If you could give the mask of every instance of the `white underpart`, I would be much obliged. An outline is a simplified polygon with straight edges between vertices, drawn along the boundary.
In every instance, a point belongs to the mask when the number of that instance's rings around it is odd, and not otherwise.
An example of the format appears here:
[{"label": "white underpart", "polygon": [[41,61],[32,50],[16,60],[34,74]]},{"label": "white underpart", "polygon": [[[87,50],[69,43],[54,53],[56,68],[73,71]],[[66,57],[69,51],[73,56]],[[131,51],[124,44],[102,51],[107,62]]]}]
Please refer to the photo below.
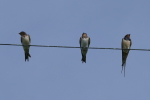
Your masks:
[{"label": "white underpart", "polygon": [[[124,40],[122,40],[123,49],[130,49],[130,47],[131,41],[127,40],[122,39]],[[128,53],[128,50],[122,50],[127,53]]]},{"label": "white underpart", "polygon": [[88,47],[88,44],[89,38],[82,38],[81,43],[81,47]]},{"label": "white underpart", "polygon": [[[22,37],[22,45],[26,45],[30,45],[30,41],[29,36],[24,36],[26,37]],[[28,46],[22,46],[25,48],[23,49],[28,49],[30,47]]]}]

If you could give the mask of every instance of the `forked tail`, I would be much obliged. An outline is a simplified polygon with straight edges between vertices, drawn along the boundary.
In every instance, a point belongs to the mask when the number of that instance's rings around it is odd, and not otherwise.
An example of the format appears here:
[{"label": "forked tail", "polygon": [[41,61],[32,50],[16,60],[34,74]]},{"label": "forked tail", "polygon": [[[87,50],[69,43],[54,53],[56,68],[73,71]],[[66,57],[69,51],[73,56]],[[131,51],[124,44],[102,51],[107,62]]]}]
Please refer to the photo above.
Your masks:
[{"label": "forked tail", "polygon": [[83,54],[82,57],[82,63],[85,62],[86,63],[86,55],[84,56]]},{"label": "forked tail", "polygon": [[25,53],[25,62],[26,60],[29,61],[29,57],[31,57],[31,55],[29,53]]},{"label": "forked tail", "polygon": [[124,78],[125,76],[125,67],[126,63],[124,62],[122,65],[122,67],[121,74],[124,69]]}]

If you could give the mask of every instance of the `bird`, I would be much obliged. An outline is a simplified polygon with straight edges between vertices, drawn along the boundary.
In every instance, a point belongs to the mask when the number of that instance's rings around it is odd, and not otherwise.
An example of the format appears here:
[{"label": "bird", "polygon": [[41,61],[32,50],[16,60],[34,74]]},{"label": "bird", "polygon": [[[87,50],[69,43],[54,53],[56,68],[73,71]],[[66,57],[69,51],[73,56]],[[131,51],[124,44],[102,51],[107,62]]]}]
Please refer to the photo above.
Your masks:
[{"label": "bird", "polygon": [[80,47],[81,51],[82,59],[81,60],[83,64],[85,62],[86,64],[86,55],[88,51],[88,48],[90,44],[90,37],[87,36],[87,33],[84,33],[83,31],[83,33],[79,40]]},{"label": "bird", "polygon": [[21,36],[21,43],[22,43],[25,55],[25,62],[26,60],[29,61],[29,57],[31,57],[30,53],[29,55],[29,50],[30,46],[29,46],[31,42],[30,34],[29,36],[26,32],[22,31],[19,33]]},{"label": "bird", "polygon": [[130,34],[127,34],[127,36],[126,34],[122,40],[121,46],[122,48],[122,69],[121,74],[124,69],[124,78],[125,76],[125,71],[126,61],[131,47],[132,43],[131,39],[130,38]]}]

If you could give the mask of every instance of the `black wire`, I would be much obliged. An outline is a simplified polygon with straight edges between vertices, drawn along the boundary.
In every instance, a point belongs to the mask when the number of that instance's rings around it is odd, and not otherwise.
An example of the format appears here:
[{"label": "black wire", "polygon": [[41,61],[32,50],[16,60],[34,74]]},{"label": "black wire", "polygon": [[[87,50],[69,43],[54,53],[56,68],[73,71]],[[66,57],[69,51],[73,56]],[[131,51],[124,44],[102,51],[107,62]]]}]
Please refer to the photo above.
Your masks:
[{"label": "black wire", "polygon": [[[28,45],[14,44],[0,44],[0,45],[4,45],[17,46],[29,46],[42,47],[50,47],[63,48],[83,48],[81,47],[66,46],[55,46],[41,45]],[[88,47],[88,49],[106,49],[119,50],[127,50],[129,49],[116,48],[108,48],[94,47]],[[129,50],[133,50],[146,51],[150,51],[150,49],[131,49]]]}]

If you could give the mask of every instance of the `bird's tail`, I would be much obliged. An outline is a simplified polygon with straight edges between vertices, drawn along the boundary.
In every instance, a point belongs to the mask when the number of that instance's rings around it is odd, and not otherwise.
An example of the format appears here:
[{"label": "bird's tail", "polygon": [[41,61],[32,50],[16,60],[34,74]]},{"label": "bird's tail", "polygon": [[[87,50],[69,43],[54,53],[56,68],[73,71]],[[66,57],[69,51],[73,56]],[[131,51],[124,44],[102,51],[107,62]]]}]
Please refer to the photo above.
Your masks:
[{"label": "bird's tail", "polygon": [[86,55],[82,55],[82,63],[85,62],[86,64]]},{"label": "bird's tail", "polygon": [[124,78],[125,76],[125,70],[126,62],[123,62],[122,67],[121,74],[124,69]]},{"label": "bird's tail", "polygon": [[30,57],[32,56],[28,53],[30,52],[26,53],[25,54],[25,62],[26,60],[29,61],[29,57]]},{"label": "bird's tail", "polygon": [[128,54],[129,53],[123,53],[122,58],[122,69],[121,74],[124,69],[124,76],[125,78],[125,73],[126,61]]}]

